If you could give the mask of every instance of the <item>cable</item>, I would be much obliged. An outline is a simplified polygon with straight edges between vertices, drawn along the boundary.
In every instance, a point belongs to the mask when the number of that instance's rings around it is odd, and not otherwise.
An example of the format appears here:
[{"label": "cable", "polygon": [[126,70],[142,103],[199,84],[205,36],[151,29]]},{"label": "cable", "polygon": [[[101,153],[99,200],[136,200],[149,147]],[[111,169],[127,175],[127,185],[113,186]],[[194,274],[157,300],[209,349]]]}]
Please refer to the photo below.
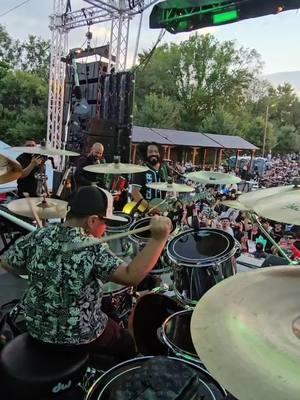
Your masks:
[{"label": "cable", "polygon": [[134,68],[134,72],[143,66],[142,71],[143,71],[151,59],[157,47],[163,38],[166,32],[166,30],[162,29],[160,32],[157,40],[153,47],[143,61],[138,65]]},{"label": "cable", "polygon": [[32,0],[26,0],[24,1],[18,5],[1,14],[0,13],[0,17],[2,17],[13,11],[18,8],[27,3]]}]

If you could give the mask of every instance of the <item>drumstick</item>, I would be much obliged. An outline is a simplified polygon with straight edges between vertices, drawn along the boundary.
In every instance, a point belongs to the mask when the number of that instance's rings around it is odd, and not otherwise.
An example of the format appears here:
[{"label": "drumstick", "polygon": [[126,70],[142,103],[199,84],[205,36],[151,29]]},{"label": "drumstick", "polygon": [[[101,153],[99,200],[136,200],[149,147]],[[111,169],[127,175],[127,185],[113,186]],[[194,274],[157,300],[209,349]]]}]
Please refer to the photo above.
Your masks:
[{"label": "drumstick", "polygon": [[62,252],[67,252],[75,250],[79,250],[88,247],[105,242],[107,242],[113,240],[117,240],[127,236],[143,232],[151,229],[151,225],[146,226],[125,232],[119,233],[98,239],[90,239],[88,242],[84,243],[78,243],[70,245],[70,246],[66,245],[62,248]]},{"label": "drumstick", "polygon": [[28,193],[23,193],[24,197],[26,198],[27,202],[28,203],[35,220],[39,228],[42,228],[43,226],[43,224],[36,211]]}]

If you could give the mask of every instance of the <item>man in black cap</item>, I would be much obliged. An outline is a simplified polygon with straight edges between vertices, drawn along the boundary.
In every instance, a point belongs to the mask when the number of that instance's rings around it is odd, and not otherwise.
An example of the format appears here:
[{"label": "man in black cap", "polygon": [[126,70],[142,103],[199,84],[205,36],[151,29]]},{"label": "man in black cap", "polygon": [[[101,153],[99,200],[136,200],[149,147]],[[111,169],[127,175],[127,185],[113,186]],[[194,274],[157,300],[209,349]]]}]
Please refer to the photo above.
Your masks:
[{"label": "man in black cap", "polygon": [[25,315],[28,332],[34,338],[45,343],[72,347],[102,354],[116,355],[121,359],[133,358],[136,353],[133,339],[128,332],[104,314],[100,307],[103,293],[103,284],[110,281],[128,286],[137,285],[153,268],[166,244],[171,226],[170,219],[163,217],[154,217],[151,222],[152,238],[141,252],[127,265],[108,250],[106,246],[94,240],[104,234],[107,220],[117,220],[121,218],[112,214],[113,199],[109,192],[96,186],[81,187],[70,200],[70,209],[65,223],[51,226],[37,230],[18,240],[6,253],[4,267],[9,265],[16,270],[26,267],[29,276],[28,285],[24,298]]}]

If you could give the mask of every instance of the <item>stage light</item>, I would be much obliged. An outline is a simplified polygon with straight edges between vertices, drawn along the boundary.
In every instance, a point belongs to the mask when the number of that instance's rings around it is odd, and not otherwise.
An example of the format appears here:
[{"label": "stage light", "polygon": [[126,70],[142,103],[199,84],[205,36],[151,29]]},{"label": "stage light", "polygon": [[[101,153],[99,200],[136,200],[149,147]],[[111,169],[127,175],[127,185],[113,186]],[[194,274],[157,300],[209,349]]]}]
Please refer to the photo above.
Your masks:
[{"label": "stage light", "polygon": [[238,19],[239,17],[237,10],[233,10],[231,11],[225,12],[218,14],[213,15],[213,24],[217,25],[218,24],[222,24],[230,22]]}]

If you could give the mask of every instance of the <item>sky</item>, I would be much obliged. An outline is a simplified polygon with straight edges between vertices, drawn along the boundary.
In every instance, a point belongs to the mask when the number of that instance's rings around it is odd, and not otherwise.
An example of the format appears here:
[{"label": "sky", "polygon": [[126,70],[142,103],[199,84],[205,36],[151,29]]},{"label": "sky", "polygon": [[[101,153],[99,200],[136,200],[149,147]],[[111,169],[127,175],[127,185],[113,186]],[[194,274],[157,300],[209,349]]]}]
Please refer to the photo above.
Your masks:
[{"label": "sky", "polygon": [[[228,25],[197,30],[199,34],[210,32],[214,34],[219,41],[235,40],[238,46],[256,49],[264,62],[263,74],[300,70],[300,51],[299,47],[300,27],[300,10],[293,10],[276,15],[247,20]],[[31,34],[47,39],[51,39],[51,33],[49,29],[49,17],[53,9],[53,0],[30,0],[25,4],[6,15],[2,16],[5,12],[23,2],[22,0],[0,0],[0,22],[14,39],[24,40]],[[151,49],[159,34],[159,30],[149,30],[149,18],[150,8],[144,13],[143,22],[138,51]],[[110,33],[110,22],[91,26],[93,35],[92,46],[99,46],[108,42]],[[88,28],[77,28],[69,32],[69,48],[82,46],[85,41],[85,34]],[[138,25],[138,16],[131,23],[128,57],[129,63],[127,67],[131,67],[136,41]],[[189,34],[185,33],[174,35],[167,33],[162,42],[174,42],[179,43],[188,38]],[[71,0],[72,9],[77,10],[92,6],[83,0]]]}]

